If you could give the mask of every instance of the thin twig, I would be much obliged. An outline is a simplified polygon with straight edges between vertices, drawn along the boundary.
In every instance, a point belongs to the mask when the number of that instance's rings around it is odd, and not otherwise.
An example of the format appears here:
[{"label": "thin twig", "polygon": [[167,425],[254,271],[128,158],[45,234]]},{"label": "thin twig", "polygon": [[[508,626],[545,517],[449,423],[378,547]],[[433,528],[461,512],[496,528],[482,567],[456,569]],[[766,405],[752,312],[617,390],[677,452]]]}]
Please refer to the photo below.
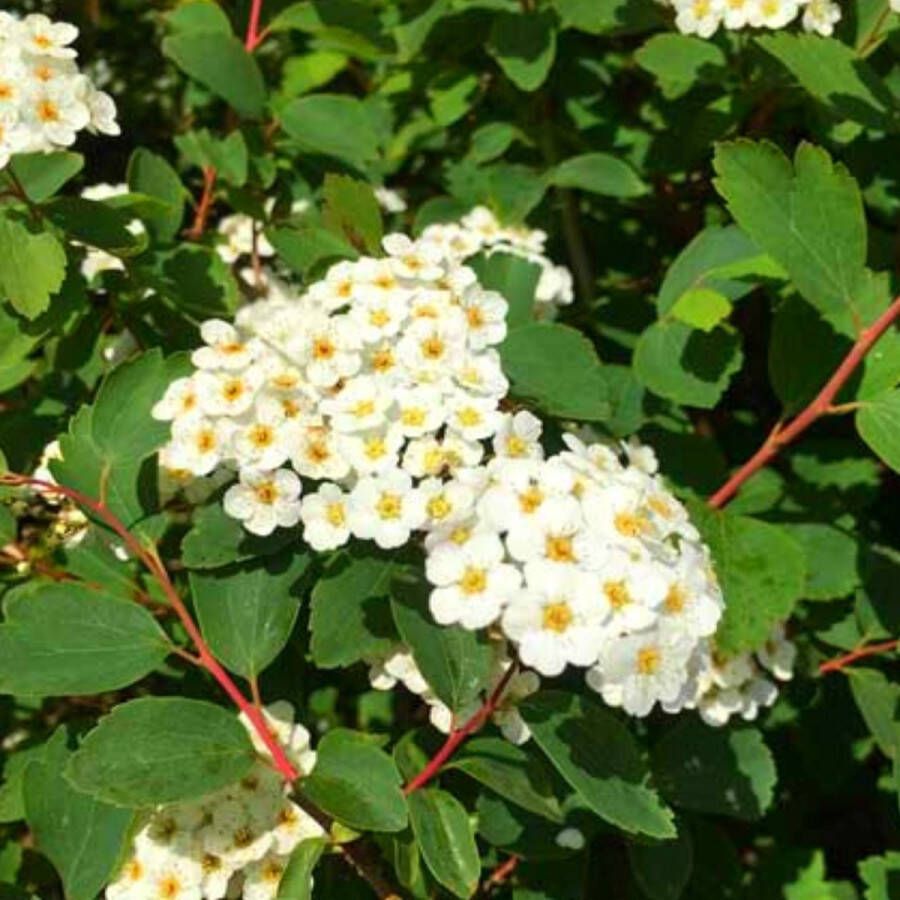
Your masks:
[{"label": "thin twig", "polygon": [[891,326],[900,315],[900,297],[897,297],[884,313],[870,326],[862,331],[851,350],[813,401],[788,424],[769,435],[757,452],[726,481],[707,501],[709,506],[715,509],[725,506],[734,496],[743,484],[758,471],[763,468],[784,448],[822,416],[839,407],[832,406],[834,399],[878,340]]},{"label": "thin twig", "polygon": [[830,672],[839,671],[857,660],[880,654],[895,651],[898,646],[898,639],[894,639],[878,643],[865,645],[837,658],[822,663],[819,667],[819,673],[824,675]]}]

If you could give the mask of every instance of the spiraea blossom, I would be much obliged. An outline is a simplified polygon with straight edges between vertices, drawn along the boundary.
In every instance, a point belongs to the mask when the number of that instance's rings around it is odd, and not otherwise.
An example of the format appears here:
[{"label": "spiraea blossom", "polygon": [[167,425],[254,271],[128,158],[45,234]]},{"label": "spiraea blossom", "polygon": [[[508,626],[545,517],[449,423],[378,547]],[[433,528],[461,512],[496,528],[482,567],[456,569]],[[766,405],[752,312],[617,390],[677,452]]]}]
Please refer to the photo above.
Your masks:
[{"label": "spiraea blossom", "polygon": [[[288,797],[289,789],[279,774],[262,760],[267,752],[248,722],[243,719],[261,759],[240,782],[198,801],[160,807],[145,815],[133,842],[131,853],[105,894],[108,900],[215,900],[226,897],[242,897],[246,900],[274,900],[291,852],[304,840],[324,835],[322,827]],[[293,707],[286,703],[275,703],[265,711],[269,726],[293,763],[306,775],[315,765],[315,754],[309,748],[309,732],[294,721]]]},{"label": "spiraea blossom", "polygon": [[420,239],[425,245],[434,245],[447,255],[463,261],[480,252],[490,255],[494,253],[505,253],[521,257],[539,266],[540,272],[535,298],[539,305],[565,305],[571,303],[574,297],[572,273],[565,266],[557,265],[544,253],[547,235],[544,231],[523,226],[503,226],[488,208],[480,206],[474,208],[457,222],[432,224],[425,228]]},{"label": "spiraea blossom", "polygon": [[81,130],[110,135],[119,135],[115,104],[109,95],[97,89],[76,63],[77,52],[72,45],[78,35],[78,29],[69,23],[52,21],[42,14],[33,14],[20,18],[8,13],[0,13],[0,168],[4,167],[14,153],[48,151],[71,146]]},{"label": "spiraea blossom", "polygon": [[[498,407],[508,388],[494,345],[504,339],[506,303],[499,294],[480,288],[473,271],[429,245],[391,234],[383,240],[387,256],[337,264],[300,296],[271,278],[267,297],[241,309],[234,324],[212,319],[200,327],[204,345],[193,353],[194,374],[172,383],[154,410],[155,417],[172,422],[172,437],[161,456],[167,468],[201,477],[227,466],[238,472],[238,482],[225,493],[225,512],[242,520],[249,531],[262,535],[302,520],[307,541],[318,550],[334,549],[354,536],[390,549],[401,545],[427,523],[452,519],[448,505],[468,503],[461,492],[445,498],[432,479],[482,460],[486,442],[504,432],[506,419]],[[305,496],[302,480],[328,483]]]},{"label": "spiraea blossom", "polygon": [[805,31],[830,37],[842,14],[841,5],[833,0],[663,0],[674,8],[676,27],[683,33],[709,39],[720,27],[730,30],[738,30],[749,28],[774,30],[786,27],[799,18]]}]

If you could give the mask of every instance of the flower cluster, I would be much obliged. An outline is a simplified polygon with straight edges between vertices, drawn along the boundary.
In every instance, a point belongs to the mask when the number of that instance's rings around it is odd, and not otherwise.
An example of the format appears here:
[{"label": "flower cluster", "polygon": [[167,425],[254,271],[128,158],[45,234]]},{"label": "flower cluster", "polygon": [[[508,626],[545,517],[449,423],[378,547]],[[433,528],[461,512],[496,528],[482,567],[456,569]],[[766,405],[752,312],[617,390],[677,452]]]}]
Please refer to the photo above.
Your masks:
[{"label": "flower cluster", "polygon": [[554,264],[545,254],[546,235],[544,231],[525,227],[503,226],[488,208],[480,206],[474,208],[457,222],[432,224],[426,227],[419,238],[423,244],[436,246],[446,255],[462,262],[480,252],[490,255],[498,252],[518,256],[538,265],[541,271],[536,288],[535,300],[541,305],[566,305],[573,301],[573,276],[566,267]]},{"label": "flower cluster", "polygon": [[90,79],[80,71],[76,61],[77,52],[70,46],[78,35],[78,29],[71,24],[52,21],[44,15],[33,14],[18,18],[9,13],[0,12],[0,168],[4,167],[14,153],[47,151],[72,145],[78,132],[84,129],[110,135],[119,135],[115,104],[109,95],[95,88]]},{"label": "flower cluster", "polygon": [[[196,802],[161,807],[148,814],[135,837],[131,854],[114,882],[105,890],[108,900],[218,900],[241,895],[246,900],[272,900],[277,896],[279,884],[290,855],[301,841],[324,834],[322,827],[287,797],[288,788],[278,773],[260,759],[251,772],[235,785]],[[277,703],[268,708],[265,714],[274,734],[300,771],[307,775],[315,763],[315,755],[309,748],[309,734],[303,726],[293,723],[293,710],[288,703]],[[255,732],[242,717],[261,758],[267,752]]]},{"label": "flower cluster", "polygon": [[802,26],[808,32],[814,32],[824,36],[830,36],[842,14],[840,5],[832,0],[664,0],[674,8],[676,26],[683,34],[694,34],[705,39],[711,37],[721,26],[729,30],[739,30],[748,28],[782,29],[801,16]]},{"label": "flower cluster", "polygon": [[[461,466],[474,466],[482,459],[485,439],[503,440],[510,421],[498,409],[508,387],[494,346],[504,339],[507,304],[499,294],[481,289],[472,271],[430,245],[393,234],[383,239],[387,257],[338,263],[299,297],[272,280],[267,297],[240,309],[234,326],[215,319],[202,324],[203,346],[193,353],[195,373],[172,384],[154,410],[154,417],[172,421],[172,438],[161,454],[164,467],[203,477],[225,464],[237,470],[239,480],[225,495],[225,510],[258,536],[303,520],[305,540],[317,550],[333,549],[354,537],[373,540],[384,549],[406,544],[412,531],[442,518],[442,475]],[[327,482],[301,500],[301,478]]]},{"label": "flower cluster", "polygon": [[708,650],[708,639],[715,631],[724,604],[705,547],[685,510],[658,478],[656,458],[649,449],[633,443],[624,445],[625,459],[606,443],[585,444],[571,433],[563,436],[567,449],[545,460],[539,440],[540,424],[522,412],[513,419],[509,433],[495,444],[495,457],[484,466],[459,472],[443,489],[449,496],[457,486],[478,499],[457,519],[431,531],[426,540],[426,576],[433,586],[429,607],[437,623],[473,629],[495,628],[516,646],[520,662],[547,677],[560,675],[568,666],[586,667],[588,684],[602,694],[605,701],[634,715],[646,715],[657,703],[670,712],[683,708],[693,694],[689,673]]}]

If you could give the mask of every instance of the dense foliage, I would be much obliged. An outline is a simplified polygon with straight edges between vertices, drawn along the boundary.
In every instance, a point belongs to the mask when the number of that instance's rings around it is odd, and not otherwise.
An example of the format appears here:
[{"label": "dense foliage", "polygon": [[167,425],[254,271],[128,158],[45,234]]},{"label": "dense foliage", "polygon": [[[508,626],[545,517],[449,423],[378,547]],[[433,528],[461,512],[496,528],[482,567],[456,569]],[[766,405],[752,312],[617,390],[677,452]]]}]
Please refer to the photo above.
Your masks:
[{"label": "dense foliage", "polygon": [[900,429],[899,245],[900,19],[888,0],[177,0],[19,0],[0,16],[0,898],[160,900],[398,897],[888,900],[900,897],[900,687],[897,682]]}]

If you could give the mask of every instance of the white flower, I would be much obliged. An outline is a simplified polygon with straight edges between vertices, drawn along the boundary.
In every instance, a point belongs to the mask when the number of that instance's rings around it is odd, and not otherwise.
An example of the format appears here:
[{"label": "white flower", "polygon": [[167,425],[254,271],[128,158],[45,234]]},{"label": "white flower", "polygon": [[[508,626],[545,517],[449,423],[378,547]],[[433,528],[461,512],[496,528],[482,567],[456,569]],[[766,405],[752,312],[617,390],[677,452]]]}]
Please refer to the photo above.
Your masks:
[{"label": "white flower", "polygon": [[235,262],[241,257],[253,253],[254,238],[256,242],[256,252],[261,257],[268,257],[274,255],[274,249],[259,229],[254,221],[250,216],[238,213],[224,217],[218,224],[217,231],[226,240],[216,245],[216,250],[222,260],[230,265]]},{"label": "white flower", "polygon": [[436,432],[444,422],[446,413],[441,392],[430,386],[421,386],[408,389],[400,389],[395,394],[397,409],[397,424],[402,434],[407,437],[418,437]]},{"label": "white flower", "polygon": [[468,341],[470,346],[480,349],[500,343],[504,340],[507,331],[506,320],[508,305],[505,299],[497,292],[483,290],[473,285],[463,293],[460,303],[465,314],[468,331]]},{"label": "white flower", "polygon": [[386,213],[401,213],[407,210],[407,204],[398,192],[383,185],[374,188],[374,194],[379,205]]},{"label": "white flower", "polygon": [[300,515],[304,525],[303,540],[317,551],[332,550],[346,543],[351,535],[348,523],[347,497],[339,487],[333,484],[326,483],[321,485],[315,493],[306,495],[302,500]]},{"label": "white flower", "polygon": [[505,606],[514,598],[521,586],[521,575],[515,567],[504,563],[504,548],[498,536],[487,534],[476,536],[462,546],[449,542],[436,548],[428,558],[426,572],[429,581],[437,586],[430,594],[430,609],[436,621],[441,625],[459,624],[470,630],[482,628],[496,620]]},{"label": "white flower", "polygon": [[419,488],[424,500],[428,528],[445,528],[468,518],[473,510],[475,498],[474,491],[464,483],[454,480],[446,481],[436,478],[427,478],[420,483]]},{"label": "white flower", "polygon": [[572,827],[568,827],[561,830],[555,837],[555,843],[560,847],[577,851],[583,849],[586,843],[584,834],[579,829]]},{"label": "white flower", "polygon": [[391,549],[403,545],[409,538],[411,531],[421,526],[425,519],[424,499],[420,492],[413,488],[410,476],[402,470],[392,469],[380,475],[361,479],[351,492],[349,506],[351,531],[355,536],[365,539],[370,539],[384,549]]},{"label": "white flower", "polygon": [[723,22],[726,28],[732,30],[738,30],[746,27],[749,23],[749,17],[755,0],[722,0]]},{"label": "white flower", "polygon": [[246,469],[240,473],[240,482],[228,489],[224,497],[223,505],[227,514],[242,521],[246,529],[252,533],[261,536],[268,536],[278,527],[291,527],[300,520],[300,503],[301,483],[294,473],[285,469],[269,472]]},{"label": "white flower", "polygon": [[666,581],[666,572],[651,561],[634,560],[617,548],[610,553],[598,571],[599,593],[610,610],[612,628],[621,633],[643,629],[653,624],[657,620],[659,606],[664,603],[672,586]]},{"label": "white flower", "polygon": [[[531,732],[518,710],[519,701],[540,690],[540,679],[535,672],[528,670],[516,672],[509,681],[492,715],[492,720],[500,729],[504,737],[513,744],[520,745],[525,743],[531,738]],[[511,660],[506,660],[500,668],[500,678],[509,666],[513,664]]]},{"label": "white flower", "polygon": [[75,141],[77,132],[89,126],[91,118],[89,109],[79,97],[71,82],[52,81],[45,83],[38,83],[24,97],[21,112],[22,121],[31,131],[35,144],[42,148],[71,146]]},{"label": "white flower", "polygon": [[518,644],[520,658],[524,664],[534,668],[544,676],[560,675],[568,663],[588,667],[597,657],[606,618],[606,610],[597,600],[591,577],[575,568],[539,563],[529,567],[526,574],[527,586],[504,611],[502,621],[503,632]]},{"label": "white flower", "polygon": [[206,475],[212,472],[228,454],[234,425],[225,420],[214,420],[198,416],[192,416],[177,420],[173,423],[172,438],[166,449],[167,467],[173,469],[182,469],[196,476]]},{"label": "white flower", "polygon": [[248,411],[253,404],[255,398],[265,379],[263,371],[257,367],[252,367],[240,372],[212,372],[201,370],[193,378],[200,406],[204,413],[211,416],[238,416]]},{"label": "white flower", "polygon": [[602,564],[605,554],[603,548],[584,530],[580,504],[573,497],[553,496],[544,500],[535,515],[521,518],[513,523],[507,538],[507,546],[511,555],[520,562],[543,561],[563,565],[583,564],[592,567]]},{"label": "white flower", "polygon": [[242,897],[246,900],[275,900],[278,894],[278,889],[288,861],[288,857],[275,854],[270,854],[264,858],[247,866],[245,870],[245,878]]},{"label": "white flower", "polygon": [[495,455],[515,459],[543,459],[543,450],[540,443],[542,424],[538,418],[525,409],[512,415],[508,414],[504,416],[496,431],[492,444]]},{"label": "white flower", "polygon": [[399,450],[403,443],[403,435],[395,425],[384,429],[379,429],[366,433],[342,436],[340,444],[342,452],[350,464],[359,474],[366,475],[378,474],[396,468],[399,458]]},{"label": "white flower", "polygon": [[722,15],[719,0],[676,0],[676,26],[683,34],[695,34],[703,38],[709,38],[717,29],[722,19]]},{"label": "white flower", "polygon": [[792,679],[797,652],[795,645],[785,638],[785,630],[783,625],[778,625],[773,630],[765,644],[756,651],[756,656],[763,667],[769,671],[780,681],[787,681]]},{"label": "white flower", "polygon": [[350,464],[343,455],[334,434],[328,429],[322,426],[312,425],[301,430],[291,457],[292,465],[300,475],[314,479],[343,479],[350,471]]},{"label": "white flower", "polygon": [[809,32],[814,32],[829,38],[833,34],[835,24],[840,21],[842,15],[840,5],[832,0],[808,0],[804,6],[804,12],[802,22],[804,29]]},{"label": "white flower", "polygon": [[330,425],[339,432],[360,432],[378,428],[386,422],[386,412],[391,404],[391,398],[372,376],[359,376],[347,382],[335,397],[324,399],[320,405],[322,412],[330,417]]},{"label": "white flower", "polygon": [[26,17],[19,23],[16,38],[26,53],[54,58],[73,58],[77,55],[75,50],[67,45],[75,41],[79,33],[77,27],[68,23],[54,23],[46,16],[39,14],[33,14]]},{"label": "white flower", "polygon": [[330,319],[323,317],[312,324],[305,339],[306,374],[310,382],[319,387],[332,387],[339,381],[355,374],[360,369],[361,359],[356,351],[359,345],[350,323],[343,319]]},{"label": "white flower", "polygon": [[399,277],[411,279],[420,279],[424,281],[435,281],[444,274],[440,254],[428,245],[415,242],[402,233],[387,234],[382,240],[382,246],[390,258],[393,269]]},{"label": "white flower", "polygon": [[194,365],[201,369],[243,370],[252,363],[257,354],[255,342],[244,343],[235,327],[221,320],[213,319],[204,322],[200,329],[201,337],[207,346],[194,351],[191,358]]},{"label": "white flower", "polygon": [[749,17],[749,23],[754,27],[766,27],[772,29],[780,29],[796,18],[799,8],[798,0],[754,0]]}]

